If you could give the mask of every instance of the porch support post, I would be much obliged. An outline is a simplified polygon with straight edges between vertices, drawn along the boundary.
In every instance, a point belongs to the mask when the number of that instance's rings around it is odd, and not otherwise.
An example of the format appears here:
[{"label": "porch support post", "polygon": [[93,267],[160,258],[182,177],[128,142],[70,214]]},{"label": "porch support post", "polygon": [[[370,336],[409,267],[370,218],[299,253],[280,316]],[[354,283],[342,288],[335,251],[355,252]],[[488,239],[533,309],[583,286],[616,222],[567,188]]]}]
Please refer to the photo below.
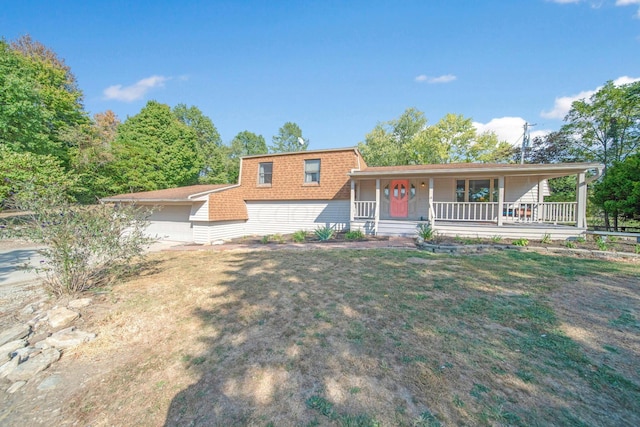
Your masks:
[{"label": "porch support post", "polygon": [[430,177],[429,179],[428,196],[428,215],[429,223],[432,229],[434,228],[435,224],[435,214],[433,205],[434,199],[434,179]]},{"label": "porch support post", "polygon": [[577,176],[577,189],[576,193],[577,197],[576,218],[576,226],[580,228],[586,228],[586,212],[587,190],[587,186],[585,178],[585,173],[579,173]]},{"label": "porch support post", "polygon": [[537,187],[538,195],[538,207],[535,211],[537,216],[537,221],[542,223],[545,217],[546,217],[545,213],[544,198],[544,185],[545,179],[539,178]]},{"label": "porch support post", "polygon": [[[353,178],[350,181],[350,223],[354,221],[355,217],[355,182]],[[351,223],[350,226],[351,228]]]},{"label": "porch support post", "polygon": [[497,222],[497,226],[502,226],[503,222],[504,200],[504,185],[505,181],[504,176],[498,176],[498,203]]},{"label": "porch support post", "polygon": [[375,233],[377,236],[378,232],[378,227],[380,215],[380,200],[381,202],[380,193],[380,179],[376,179],[375,201],[375,212],[374,221]]}]

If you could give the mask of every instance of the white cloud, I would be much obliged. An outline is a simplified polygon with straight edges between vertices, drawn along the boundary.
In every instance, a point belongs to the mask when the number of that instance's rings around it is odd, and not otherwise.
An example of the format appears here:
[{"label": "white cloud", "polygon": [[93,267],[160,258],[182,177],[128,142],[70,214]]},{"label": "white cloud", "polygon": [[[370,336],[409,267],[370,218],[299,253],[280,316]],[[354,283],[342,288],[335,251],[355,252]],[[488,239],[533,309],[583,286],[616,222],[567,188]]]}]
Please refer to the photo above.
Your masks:
[{"label": "white cloud", "polygon": [[[562,120],[570,110],[573,102],[576,101],[589,98],[603,87],[600,86],[593,90],[589,90],[583,91],[575,95],[559,97],[555,99],[553,108],[548,111],[542,111],[540,114],[542,118],[557,119]],[[618,86],[632,83],[640,81],[640,78],[635,78],[627,76],[623,76],[613,80],[614,85]]]},{"label": "white cloud", "polygon": [[431,84],[435,84],[448,83],[453,81],[457,79],[456,75],[449,74],[443,75],[436,77],[431,77],[423,74],[416,77],[414,81],[421,83],[425,82]]},{"label": "white cloud", "polygon": [[124,87],[121,84],[110,86],[103,91],[106,100],[114,100],[126,102],[132,102],[143,98],[147,92],[154,88],[163,87],[166,81],[171,79],[163,76],[154,75],[140,80],[132,85]]},{"label": "white cloud", "polygon": [[[521,143],[524,130],[523,126],[526,122],[526,120],[520,117],[503,117],[499,118],[494,118],[485,124],[477,122],[473,122],[474,127],[477,129],[478,133],[490,132],[494,132],[500,141],[505,141],[513,145],[518,145]],[[552,131],[540,129],[534,131],[530,127],[530,137],[532,139],[538,136],[543,136]]]}]

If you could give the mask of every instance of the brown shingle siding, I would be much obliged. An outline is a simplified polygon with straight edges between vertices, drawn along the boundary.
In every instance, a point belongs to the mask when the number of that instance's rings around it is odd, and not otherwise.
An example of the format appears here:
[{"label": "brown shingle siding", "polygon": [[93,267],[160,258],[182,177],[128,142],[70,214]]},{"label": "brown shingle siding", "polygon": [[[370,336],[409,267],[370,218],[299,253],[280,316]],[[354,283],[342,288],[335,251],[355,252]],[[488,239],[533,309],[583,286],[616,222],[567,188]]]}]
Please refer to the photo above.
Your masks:
[{"label": "brown shingle siding", "polygon": [[[209,198],[209,216],[211,221],[236,220],[248,220],[245,201],[272,200],[342,200],[350,198],[350,179],[348,175],[353,169],[364,168],[366,164],[357,150],[351,148],[342,150],[315,151],[247,157],[242,159],[240,183],[238,187],[211,194]],[[305,183],[305,160],[320,159],[320,183]],[[258,180],[259,174],[259,163],[272,162],[273,166],[272,182],[271,186],[260,185]]]}]

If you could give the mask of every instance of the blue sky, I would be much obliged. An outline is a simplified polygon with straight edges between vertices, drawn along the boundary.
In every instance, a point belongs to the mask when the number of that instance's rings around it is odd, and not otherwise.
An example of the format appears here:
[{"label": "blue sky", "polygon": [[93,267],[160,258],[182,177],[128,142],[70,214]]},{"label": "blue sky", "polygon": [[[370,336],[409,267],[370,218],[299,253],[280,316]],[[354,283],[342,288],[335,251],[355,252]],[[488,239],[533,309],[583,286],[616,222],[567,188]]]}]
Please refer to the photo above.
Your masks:
[{"label": "blue sky", "polygon": [[0,35],[9,41],[27,33],[59,54],[73,70],[85,95],[85,106],[92,114],[111,109],[124,121],[152,99],[174,106],[179,103],[197,106],[212,119],[226,144],[244,129],[264,136],[268,143],[286,121],[297,122],[313,149],[354,146],[378,123],[394,119],[411,106],[423,111],[432,125],[449,112],[472,118],[480,130],[493,130],[510,143],[517,143],[524,121],[537,124],[531,134],[558,129],[573,98],[588,96],[609,79],[623,83],[640,79],[640,0],[580,0],[284,1],[56,1],[0,1]]}]

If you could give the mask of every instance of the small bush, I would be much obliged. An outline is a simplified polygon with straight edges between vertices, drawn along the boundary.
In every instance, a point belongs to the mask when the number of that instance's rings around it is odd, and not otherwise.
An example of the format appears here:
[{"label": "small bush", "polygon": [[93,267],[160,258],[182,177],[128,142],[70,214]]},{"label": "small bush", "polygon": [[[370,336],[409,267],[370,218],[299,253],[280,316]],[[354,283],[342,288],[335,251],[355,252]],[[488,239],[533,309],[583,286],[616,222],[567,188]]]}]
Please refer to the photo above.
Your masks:
[{"label": "small bush", "polygon": [[417,232],[418,236],[427,241],[432,239],[434,235],[434,231],[431,226],[430,224],[423,223],[419,223],[417,227]]},{"label": "small bush", "polygon": [[263,244],[267,244],[269,243],[271,239],[271,235],[265,235],[260,239],[260,243]]},{"label": "small bush", "polygon": [[549,233],[545,233],[542,238],[541,243],[544,244],[550,244],[552,241],[551,235]]},{"label": "small bush", "polygon": [[634,248],[635,254],[640,254],[640,244],[636,244]]},{"label": "small bush", "polygon": [[586,241],[586,240],[585,236],[581,235],[577,237],[576,240],[577,243],[585,243]]},{"label": "small bush", "polygon": [[514,240],[512,243],[513,245],[518,246],[524,247],[528,246],[529,242],[528,239],[524,238],[519,238],[521,239]]},{"label": "small bush", "polygon": [[494,243],[498,243],[503,239],[502,236],[498,235],[495,235],[491,237],[491,241]]},{"label": "small bush", "polygon": [[360,240],[364,239],[365,235],[364,234],[361,230],[351,230],[345,233],[345,239],[348,240]]},{"label": "small bush", "polygon": [[285,238],[280,234],[276,234],[272,235],[270,240],[276,243],[281,244],[285,243]]},{"label": "small bush", "polygon": [[334,230],[327,226],[323,227],[321,227],[315,230],[314,233],[318,240],[322,241],[326,241],[331,239],[334,235]]},{"label": "small bush", "polygon": [[575,242],[571,241],[566,241],[565,244],[566,247],[571,249],[575,249],[577,246]]},{"label": "small bush", "polygon": [[597,236],[595,240],[596,243],[599,249],[599,250],[604,251],[608,250],[608,246],[607,243],[606,238],[605,238],[601,236]]},{"label": "small bush", "polygon": [[294,232],[292,236],[292,240],[297,243],[301,243],[304,242],[307,236],[307,231],[303,230],[299,230],[295,232]]},{"label": "small bush", "polygon": [[79,206],[68,201],[60,187],[54,185],[36,188],[31,183],[15,194],[10,207],[29,213],[18,221],[10,220],[2,226],[2,237],[19,238],[44,245],[40,252],[46,262],[34,269],[42,276],[46,287],[53,295],[75,294],[89,289],[103,286],[131,271],[137,265],[134,261],[141,260],[145,249],[155,240],[144,233],[148,223],[147,218],[151,211],[132,205],[116,205],[104,204],[93,206]]}]

